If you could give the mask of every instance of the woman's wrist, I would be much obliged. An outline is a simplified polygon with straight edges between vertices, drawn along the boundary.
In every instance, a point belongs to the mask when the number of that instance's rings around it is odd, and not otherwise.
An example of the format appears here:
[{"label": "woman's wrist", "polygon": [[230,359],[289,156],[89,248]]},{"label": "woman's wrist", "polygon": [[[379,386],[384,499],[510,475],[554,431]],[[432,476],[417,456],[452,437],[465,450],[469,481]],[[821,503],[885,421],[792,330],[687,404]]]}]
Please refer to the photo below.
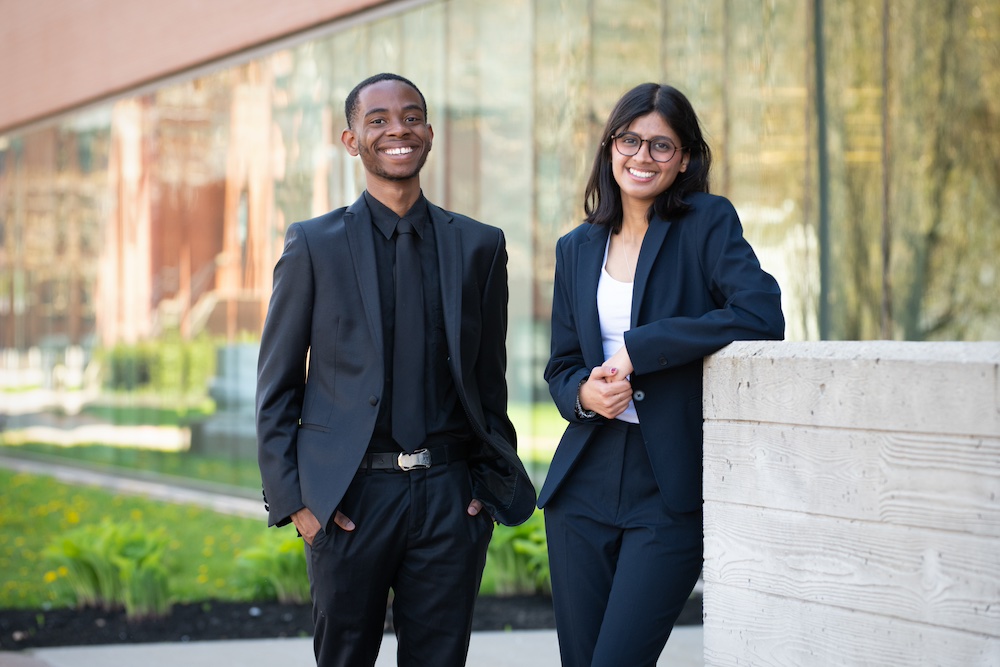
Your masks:
[{"label": "woman's wrist", "polygon": [[581,397],[582,386],[586,383],[589,378],[585,377],[580,382],[578,385],[575,407],[575,413],[577,418],[586,420],[593,419],[598,416],[598,412],[591,410],[587,410],[582,406]]}]

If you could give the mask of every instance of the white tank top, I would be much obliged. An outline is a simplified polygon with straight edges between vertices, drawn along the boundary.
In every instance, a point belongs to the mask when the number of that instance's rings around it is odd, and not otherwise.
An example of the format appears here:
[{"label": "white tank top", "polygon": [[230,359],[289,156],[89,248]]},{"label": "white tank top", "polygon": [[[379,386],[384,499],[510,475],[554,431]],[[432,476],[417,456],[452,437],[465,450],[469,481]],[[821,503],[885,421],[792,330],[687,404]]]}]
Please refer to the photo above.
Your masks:
[{"label": "white tank top", "polygon": [[[633,288],[634,282],[621,282],[612,277],[606,268],[610,239],[610,233],[606,247],[597,292],[597,301],[605,362],[624,346],[624,332],[630,330]],[[632,400],[626,409],[617,419],[638,425],[639,419]]]}]

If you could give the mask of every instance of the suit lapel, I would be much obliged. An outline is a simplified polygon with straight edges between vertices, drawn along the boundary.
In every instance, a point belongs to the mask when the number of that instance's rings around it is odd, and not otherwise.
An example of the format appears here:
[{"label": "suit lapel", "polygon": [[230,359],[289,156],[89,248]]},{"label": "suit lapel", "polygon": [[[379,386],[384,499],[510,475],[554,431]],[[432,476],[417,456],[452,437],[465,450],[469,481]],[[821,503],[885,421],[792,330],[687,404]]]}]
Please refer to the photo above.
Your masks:
[{"label": "suit lapel", "polygon": [[633,287],[633,294],[631,314],[631,328],[637,327],[640,309],[649,281],[650,274],[653,266],[663,244],[671,223],[654,216],[644,236],[637,263]]},{"label": "suit lapel", "polygon": [[377,350],[383,349],[383,335],[375,254],[370,214],[362,196],[347,209],[344,217],[350,252],[357,280],[360,287],[362,303],[370,331]]},{"label": "suit lapel", "polygon": [[592,224],[588,234],[588,240],[580,245],[576,279],[579,286],[577,307],[580,342],[584,358],[588,360],[604,359],[597,300],[597,293],[605,251],[610,231],[607,227]]},{"label": "suit lapel", "polygon": [[439,269],[444,325],[453,374],[457,379],[461,376],[458,370],[462,368],[461,358],[462,284],[463,286],[461,235],[458,226],[452,222],[452,218],[447,212],[430,203],[428,207],[434,230]]}]

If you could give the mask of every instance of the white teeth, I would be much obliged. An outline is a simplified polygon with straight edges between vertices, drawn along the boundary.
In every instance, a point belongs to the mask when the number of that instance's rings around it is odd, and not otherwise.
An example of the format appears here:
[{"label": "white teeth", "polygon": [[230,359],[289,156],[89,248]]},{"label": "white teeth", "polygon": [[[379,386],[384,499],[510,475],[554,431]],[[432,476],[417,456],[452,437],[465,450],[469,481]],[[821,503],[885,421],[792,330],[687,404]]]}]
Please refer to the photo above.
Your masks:
[{"label": "white teeth", "polygon": [[628,168],[629,173],[638,178],[646,179],[654,177],[655,172],[651,172],[639,171],[632,168]]},{"label": "white teeth", "polygon": [[402,155],[407,154],[413,152],[413,147],[401,147],[399,148],[386,149],[384,152],[389,155]]}]

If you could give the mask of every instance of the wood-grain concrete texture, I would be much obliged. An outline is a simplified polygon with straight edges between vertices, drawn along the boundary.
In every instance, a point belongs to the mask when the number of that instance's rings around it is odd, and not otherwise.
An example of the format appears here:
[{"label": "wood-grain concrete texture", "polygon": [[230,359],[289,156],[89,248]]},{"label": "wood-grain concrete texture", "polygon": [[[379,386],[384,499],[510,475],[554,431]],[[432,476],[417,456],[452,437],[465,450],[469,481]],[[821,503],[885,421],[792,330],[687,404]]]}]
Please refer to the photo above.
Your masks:
[{"label": "wood-grain concrete texture", "polygon": [[1000,343],[907,343],[880,341],[844,343],[737,343],[710,358],[705,364],[705,665],[1000,665]]}]

